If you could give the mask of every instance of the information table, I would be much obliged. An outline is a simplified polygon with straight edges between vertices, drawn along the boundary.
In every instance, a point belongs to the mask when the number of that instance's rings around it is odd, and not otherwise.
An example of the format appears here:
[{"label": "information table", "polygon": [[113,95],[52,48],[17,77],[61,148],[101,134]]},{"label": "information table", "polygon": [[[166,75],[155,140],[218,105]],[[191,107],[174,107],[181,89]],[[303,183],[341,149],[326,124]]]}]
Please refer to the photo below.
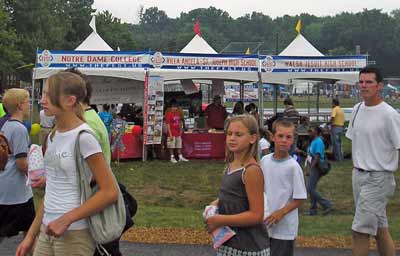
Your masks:
[{"label": "information table", "polygon": [[188,158],[209,159],[218,159],[225,158],[225,134],[222,132],[210,133],[212,132],[200,133],[189,133],[187,132],[182,135],[183,147],[183,153],[184,157]]}]

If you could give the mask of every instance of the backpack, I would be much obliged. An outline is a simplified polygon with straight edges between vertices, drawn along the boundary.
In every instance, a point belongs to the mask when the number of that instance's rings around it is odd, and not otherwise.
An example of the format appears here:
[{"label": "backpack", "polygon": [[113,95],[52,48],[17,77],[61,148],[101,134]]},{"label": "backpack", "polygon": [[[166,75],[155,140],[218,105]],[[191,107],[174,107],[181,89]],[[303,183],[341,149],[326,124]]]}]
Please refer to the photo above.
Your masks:
[{"label": "backpack", "polygon": [[[115,182],[118,188],[118,200],[114,203],[108,206],[99,212],[92,215],[86,218],[92,237],[97,244],[104,244],[112,241],[120,237],[124,230],[126,223],[126,213],[125,202],[114,175],[111,173],[113,177],[111,182]],[[95,138],[97,137],[89,130],[80,130],[75,143],[75,153],[77,173],[77,180],[82,203],[86,201],[98,190],[97,185],[91,185],[85,174],[90,170],[85,171],[90,167],[87,164],[80,151],[80,144],[79,139],[81,134],[84,132],[91,134]]]},{"label": "backpack", "polygon": [[0,133],[0,172],[4,170],[8,161],[11,152],[8,141],[4,134]]},{"label": "backpack", "polygon": [[317,166],[318,170],[322,176],[323,176],[327,175],[330,171],[331,169],[331,165],[325,157],[325,161],[321,163],[320,161]]}]

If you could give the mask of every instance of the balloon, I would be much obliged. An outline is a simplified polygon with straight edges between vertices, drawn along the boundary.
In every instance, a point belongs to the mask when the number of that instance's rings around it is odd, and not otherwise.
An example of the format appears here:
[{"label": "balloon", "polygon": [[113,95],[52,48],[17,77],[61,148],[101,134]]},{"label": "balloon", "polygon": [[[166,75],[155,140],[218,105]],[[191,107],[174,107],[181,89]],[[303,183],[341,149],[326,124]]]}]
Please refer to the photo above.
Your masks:
[{"label": "balloon", "polygon": [[36,123],[32,124],[30,132],[31,135],[34,136],[38,134],[39,134],[41,128],[40,124]]},{"label": "balloon", "polygon": [[31,130],[31,123],[28,121],[23,121],[24,126],[27,128],[28,132],[28,134]]},{"label": "balloon", "polygon": [[132,132],[133,136],[140,136],[142,133],[142,127],[137,125],[135,125],[134,127],[133,125]]}]

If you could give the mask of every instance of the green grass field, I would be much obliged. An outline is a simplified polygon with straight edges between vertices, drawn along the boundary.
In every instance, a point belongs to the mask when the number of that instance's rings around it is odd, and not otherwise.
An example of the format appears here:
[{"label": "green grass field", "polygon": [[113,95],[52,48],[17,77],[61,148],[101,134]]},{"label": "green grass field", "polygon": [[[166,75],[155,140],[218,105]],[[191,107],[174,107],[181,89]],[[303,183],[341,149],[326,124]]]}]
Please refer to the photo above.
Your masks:
[{"label": "green grass field", "polygon": [[[201,213],[204,207],[217,197],[219,185],[224,167],[224,163],[220,161],[204,160],[199,160],[186,163],[173,164],[166,161],[150,161],[146,162],[136,161],[122,162],[119,167],[114,166],[113,170],[120,181],[124,183],[137,199],[139,203],[139,211],[135,218],[137,226],[154,227],[182,227],[203,228]],[[303,236],[334,235],[343,236],[350,236],[350,231],[353,213],[353,204],[351,182],[351,169],[352,165],[350,159],[340,164],[334,164],[331,173],[322,179],[319,185],[319,189],[325,196],[333,201],[335,211],[330,216],[305,216],[310,202],[306,202],[301,206],[300,226],[299,233]],[[400,209],[400,203],[397,199],[400,194],[397,190],[395,195],[388,208],[388,214],[391,225],[391,232],[396,240],[400,240],[400,217],[397,213]],[[397,172],[396,179],[400,181],[400,176]]]}]

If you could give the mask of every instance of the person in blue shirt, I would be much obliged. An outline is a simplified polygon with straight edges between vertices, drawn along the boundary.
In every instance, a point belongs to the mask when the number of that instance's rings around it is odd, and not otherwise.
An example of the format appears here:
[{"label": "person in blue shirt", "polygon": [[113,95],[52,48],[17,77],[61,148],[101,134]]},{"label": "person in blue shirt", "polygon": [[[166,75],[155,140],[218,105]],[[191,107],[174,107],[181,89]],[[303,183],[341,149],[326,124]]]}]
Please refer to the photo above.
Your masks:
[{"label": "person in blue shirt", "polygon": [[332,203],[327,199],[322,196],[317,190],[317,185],[321,177],[323,176],[319,170],[319,164],[327,160],[325,158],[325,146],[323,140],[321,136],[322,131],[320,127],[315,127],[309,131],[309,136],[312,141],[307,151],[307,157],[306,164],[308,168],[306,172],[306,176],[310,176],[308,178],[307,190],[310,195],[310,210],[309,214],[312,216],[317,214],[317,204],[320,204],[323,209],[323,214],[326,215],[332,211]]},{"label": "person in blue shirt", "polygon": [[113,117],[111,113],[109,113],[110,107],[108,104],[104,104],[103,106],[103,110],[100,112],[98,114],[103,122],[107,129],[107,131],[110,138],[111,130],[111,124],[113,120]]}]

